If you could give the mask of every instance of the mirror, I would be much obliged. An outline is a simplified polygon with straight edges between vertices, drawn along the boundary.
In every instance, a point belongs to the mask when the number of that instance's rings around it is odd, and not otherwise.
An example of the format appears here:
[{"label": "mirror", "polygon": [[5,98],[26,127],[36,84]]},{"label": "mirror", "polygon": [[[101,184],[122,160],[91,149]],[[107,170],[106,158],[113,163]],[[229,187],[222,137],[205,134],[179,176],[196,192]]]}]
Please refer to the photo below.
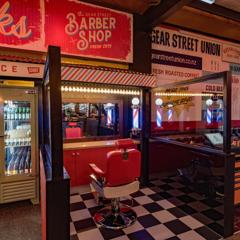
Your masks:
[{"label": "mirror", "polygon": [[86,138],[96,137],[101,136],[112,136],[119,135],[119,103],[103,102],[105,103],[85,102],[86,103],[78,102],[64,102],[62,105],[63,130],[63,135],[65,139]]}]

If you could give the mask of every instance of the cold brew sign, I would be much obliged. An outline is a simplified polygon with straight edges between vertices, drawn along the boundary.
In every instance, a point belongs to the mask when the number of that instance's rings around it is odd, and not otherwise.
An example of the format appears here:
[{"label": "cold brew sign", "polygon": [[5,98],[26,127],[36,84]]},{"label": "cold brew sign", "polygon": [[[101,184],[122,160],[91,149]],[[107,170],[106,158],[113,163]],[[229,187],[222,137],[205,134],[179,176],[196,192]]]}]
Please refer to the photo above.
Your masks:
[{"label": "cold brew sign", "polygon": [[45,29],[46,41],[46,45],[61,45],[62,52],[75,55],[79,55],[89,57],[94,57],[114,60],[126,62],[132,62],[132,15],[121,12],[108,9],[89,4],[83,3],[75,0],[61,1],[61,5],[58,0],[50,0],[45,2],[46,16]]},{"label": "cold brew sign", "polygon": [[132,15],[118,11],[80,2],[76,0],[61,0],[61,4],[59,0],[12,0],[6,1],[0,1],[0,46],[18,48],[29,50],[46,51],[49,44],[52,45],[60,46],[62,53],[69,55],[74,55],[86,57],[105,59],[124,62],[132,62],[132,53],[133,49],[132,42],[132,34],[133,30],[132,23]]}]

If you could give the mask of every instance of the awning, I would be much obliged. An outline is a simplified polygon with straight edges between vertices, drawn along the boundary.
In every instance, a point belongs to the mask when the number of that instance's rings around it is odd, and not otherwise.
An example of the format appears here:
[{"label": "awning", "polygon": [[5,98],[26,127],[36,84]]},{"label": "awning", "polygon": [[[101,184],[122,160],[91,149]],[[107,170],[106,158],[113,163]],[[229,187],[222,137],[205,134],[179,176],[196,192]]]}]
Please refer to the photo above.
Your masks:
[{"label": "awning", "polygon": [[150,87],[156,87],[156,77],[153,75],[144,74],[136,72],[125,71],[117,69],[98,68],[94,67],[78,66],[79,67],[71,66],[62,66],[61,73],[62,71],[62,80],[69,81],[76,81],[92,83],[98,83],[113,84],[133,86]]},{"label": "awning", "polygon": [[[120,69],[112,68],[107,68],[92,66],[63,64],[61,68],[61,76],[62,80],[69,81],[76,81],[90,83],[100,83],[111,84],[132,86],[145,87],[156,87],[156,76],[132,71],[128,71]],[[5,55],[0,55],[0,60],[4,60],[10,66],[13,61],[18,63],[18,71],[13,74],[11,71],[11,68],[7,68],[6,71],[0,73],[1,75],[6,76],[32,77],[42,77],[42,71],[37,71],[38,75],[32,73],[33,67],[27,64],[35,63],[34,67],[38,66],[38,68],[43,70],[44,65],[43,64],[45,60],[26,57]],[[26,71],[22,70],[26,69]]]}]

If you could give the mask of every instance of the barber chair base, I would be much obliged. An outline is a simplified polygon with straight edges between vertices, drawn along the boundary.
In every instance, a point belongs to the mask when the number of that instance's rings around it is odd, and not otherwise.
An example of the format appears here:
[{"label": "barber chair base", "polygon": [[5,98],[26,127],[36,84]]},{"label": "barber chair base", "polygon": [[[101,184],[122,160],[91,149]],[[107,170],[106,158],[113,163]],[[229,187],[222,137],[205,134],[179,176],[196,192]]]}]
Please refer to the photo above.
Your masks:
[{"label": "barber chair base", "polygon": [[112,209],[112,206],[109,206],[102,209],[95,214],[94,219],[95,223],[102,227],[108,228],[109,229],[113,229],[115,230],[125,228],[131,225],[136,221],[137,217],[136,213],[130,207],[126,205],[120,204],[120,207],[118,212],[114,212]]}]

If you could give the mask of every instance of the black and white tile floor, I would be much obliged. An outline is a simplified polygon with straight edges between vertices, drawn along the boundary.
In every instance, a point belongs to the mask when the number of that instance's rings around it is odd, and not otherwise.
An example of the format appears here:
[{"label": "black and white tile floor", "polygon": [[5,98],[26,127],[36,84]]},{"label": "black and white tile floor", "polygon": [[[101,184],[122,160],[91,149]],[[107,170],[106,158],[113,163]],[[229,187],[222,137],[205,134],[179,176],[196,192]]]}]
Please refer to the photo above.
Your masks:
[{"label": "black and white tile floor", "polygon": [[216,240],[222,238],[215,232],[222,232],[221,224],[223,215],[221,207],[221,201],[214,199],[206,199],[201,195],[190,190],[181,180],[177,175],[170,178],[152,179],[151,184],[148,188],[144,188],[128,197],[121,199],[123,203],[131,205],[138,215],[137,221],[130,227],[116,231],[97,227],[92,217],[101,207],[97,206],[91,193],[80,194],[76,193],[72,194],[70,198],[71,218],[70,228],[71,234],[71,240],[128,240],[179,240],[177,239],[185,240]]}]

